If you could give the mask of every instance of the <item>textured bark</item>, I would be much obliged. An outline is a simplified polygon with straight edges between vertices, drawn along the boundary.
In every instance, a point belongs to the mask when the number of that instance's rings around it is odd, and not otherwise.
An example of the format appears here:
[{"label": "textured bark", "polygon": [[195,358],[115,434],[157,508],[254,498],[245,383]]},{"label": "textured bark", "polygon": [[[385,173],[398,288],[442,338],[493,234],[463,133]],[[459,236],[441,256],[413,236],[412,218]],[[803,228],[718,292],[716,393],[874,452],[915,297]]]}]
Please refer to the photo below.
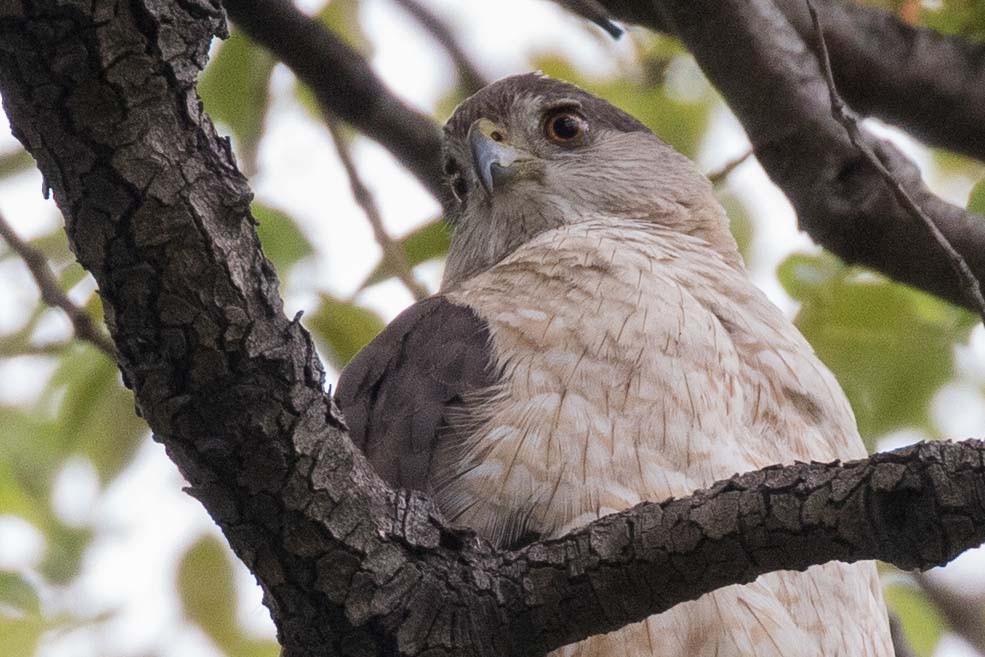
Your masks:
[{"label": "textured bark", "polygon": [[[924,226],[898,203],[876,169],[866,162],[849,140],[843,128],[831,117],[828,90],[815,53],[771,0],[663,0],[656,4],[660,26],[670,28],[684,43],[743,124],[762,166],[793,203],[801,225],[815,240],[848,262],[870,266],[897,280],[917,286],[960,305],[969,305],[962,291],[962,285],[942,251],[934,247]],[[890,143],[866,135],[875,152],[966,261],[979,280],[985,280],[985,219],[944,201],[927,190],[915,165]]]},{"label": "textured bark", "polygon": [[[899,126],[930,145],[941,147],[985,161],[985,43],[976,43],[957,36],[942,35],[930,29],[909,25],[885,10],[849,0],[813,0],[823,18],[835,76],[842,95],[855,110]],[[673,32],[672,24],[659,8],[667,2],[642,2],[638,0],[598,0],[615,18],[663,32]],[[813,26],[804,0],[774,0],[773,4],[782,12],[804,42],[816,43]]]},{"label": "textured bark", "polygon": [[[801,0],[743,3],[690,2],[686,0],[599,0],[615,17],[680,36],[742,122],[764,168],[795,206],[801,226],[816,241],[848,262],[865,265],[955,303],[969,307],[960,282],[943,254],[931,246],[924,227],[897,203],[877,172],[866,164],[829,113],[827,91],[813,50],[810,20]],[[906,26],[881,10],[824,0],[818,2],[828,27],[835,73],[847,100],[858,110],[893,121],[929,142],[982,158],[985,153],[985,47]],[[390,149],[440,200],[440,133],[431,120],[412,110],[389,92],[360,56],[319,23],[305,16],[285,0],[226,0],[227,10],[240,27],[282,59],[315,91],[323,107]],[[985,279],[985,219],[944,201],[927,190],[915,165],[888,142],[870,139],[875,150],[967,262],[980,281]],[[287,30],[297,30],[299,39],[282,39]]]},{"label": "textured bark", "polygon": [[96,277],[126,383],[135,391],[138,409],[188,480],[190,492],[201,501],[261,584],[286,655],[535,655],[601,631],[610,630],[720,587],[780,568],[802,568],[831,559],[881,558],[905,568],[937,566],[985,539],[985,442],[925,444],[846,465],[802,464],[742,475],[683,500],[644,504],[559,539],[534,544],[518,552],[496,552],[466,531],[445,527],[425,496],[387,488],[354,449],[323,387],[323,371],[306,330],[283,315],[274,273],[260,251],[248,207],[250,193],[228,149],[203,113],[192,85],[214,34],[225,30],[218,6],[207,1],[103,0],[76,4],[51,0],[5,5],[0,18],[0,91],[15,133],[35,157],[65,217],[70,242],[80,262]]}]

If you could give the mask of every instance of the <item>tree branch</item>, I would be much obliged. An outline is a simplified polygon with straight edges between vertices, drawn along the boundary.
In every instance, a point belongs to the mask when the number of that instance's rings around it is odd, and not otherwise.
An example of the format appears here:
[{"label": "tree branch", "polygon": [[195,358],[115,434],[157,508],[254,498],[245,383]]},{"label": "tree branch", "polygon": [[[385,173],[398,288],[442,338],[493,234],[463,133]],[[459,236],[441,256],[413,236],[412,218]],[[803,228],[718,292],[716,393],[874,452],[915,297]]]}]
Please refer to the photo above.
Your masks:
[{"label": "tree branch", "polygon": [[394,0],[396,4],[400,6],[418,22],[444,50],[455,65],[460,77],[460,82],[466,94],[470,95],[487,85],[489,81],[477,68],[456,39],[448,25],[425,5],[416,0]]},{"label": "tree branch", "polygon": [[[837,0],[817,0],[816,4],[826,26],[834,74],[838,87],[851,107],[866,116],[873,116],[901,127],[927,143],[985,161],[985,44],[975,43],[960,37],[943,35],[930,29],[909,25],[883,9],[856,2]],[[649,27],[654,30],[673,33],[672,25],[661,8],[665,1],[649,2],[637,0],[596,0],[616,19]],[[775,4],[806,44],[815,44],[812,21],[802,0],[773,0]]]},{"label": "tree branch", "polygon": [[[848,262],[867,265],[899,281],[914,285],[958,304],[967,305],[962,284],[939,249],[926,249],[926,231],[885,185],[880,173],[860,154],[831,115],[827,86],[815,55],[772,1],[663,0],[655,3],[605,1],[616,17],[639,20],[656,13],[651,25],[671,31],[681,39],[744,126],[760,163],[793,203],[801,225],[813,239]],[[867,144],[967,263],[976,278],[985,279],[985,219],[945,202],[927,190],[916,167],[892,145],[863,132]]]},{"label": "tree branch", "polygon": [[0,212],[0,236],[8,245],[24,262],[38,286],[43,301],[49,306],[62,310],[71,322],[77,338],[90,343],[110,358],[115,360],[116,352],[113,344],[84,309],[75,305],[62,290],[44,254],[22,241]]},{"label": "tree branch", "polygon": [[[838,0],[818,0],[816,4],[824,21],[836,81],[839,89],[852,108],[866,116],[873,116],[900,127],[927,143],[985,161],[985,43],[976,43],[958,36],[947,36],[930,29],[909,25],[885,10],[861,3]],[[806,42],[813,45],[812,23],[803,3],[796,0],[778,0],[777,5]]]},{"label": "tree branch", "polygon": [[[828,113],[828,96],[815,56],[786,19],[772,4],[754,3],[753,7],[709,4],[707,15],[718,19],[701,21],[701,12],[688,13],[686,0],[664,0],[656,4],[631,0],[603,0],[615,17],[676,33],[684,41],[742,121],[762,165],[792,201],[803,227],[815,240],[848,262],[864,265],[959,304],[966,304],[962,284],[943,255],[924,248],[923,229],[883,186],[879,172],[867,165]],[[400,160],[443,201],[440,179],[440,137],[436,126],[420,114],[407,121],[399,114],[374,113],[370,122],[350,100],[378,103],[380,107],[398,106],[402,103],[386,90],[361,58],[320,25],[281,0],[252,3],[234,0],[226,4],[234,21],[280,57],[319,93],[319,99],[331,111],[395,152],[412,152]],[[985,219],[941,200],[926,189],[915,166],[890,144],[867,136],[871,148],[941,231],[979,280],[985,277]],[[288,43],[280,35],[299,25],[303,37]],[[673,14],[681,15],[683,32],[674,27]]]},{"label": "tree branch", "polygon": [[977,311],[985,322],[985,300],[982,296],[979,281],[971,271],[963,257],[958,253],[933,221],[913,199],[898,179],[887,169],[867,143],[858,122],[847,107],[838,92],[832,71],[824,30],[817,12],[811,0],[806,0],[819,45],[819,56],[828,89],[832,115],[845,129],[853,146],[858,150],[869,164],[876,170],[893,193],[898,203],[906,209],[914,219],[923,225],[946,259],[960,282],[962,294],[966,305]]},{"label": "tree branch", "polygon": [[714,186],[724,183],[734,170],[747,161],[754,153],[752,149],[749,149],[738,156],[728,161],[719,168],[715,170],[707,172],[705,175]]},{"label": "tree branch", "polygon": [[343,120],[387,148],[435,197],[442,198],[440,151],[440,130],[431,118],[409,106],[390,92],[362,56],[319,22],[305,15],[287,0],[224,0],[223,5],[237,26],[287,64],[299,79],[311,88],[324,111]]},{"label": "tree branch", "polygon": [[713,590],[777,569],[800,569],[829,560],[884,559],[906,569],[940,564],[985,539],[985,442],[924,444],[845,465],[799,464],[738,476],[685,499],[640,505],[561,538],[534,544],[518,552],[497,552],[467,531],[446,527],[422,493],[389,490],[354,447],[323,388],[324,374],[307,331],[283,315],[275,273],[261,252],[249,212],[250,193],[225,140],[217,137],[194,92],[193,80],[205,61],[211,35],[224,32],[221,9],[206,1],[133,0],[66,5],[53,0],[28,3],[0,19],[0,91],[15,133],[37,160],[66,219],[66,229],[79,260],[97,279],[125,379],[134,390],[139,410],[235,550],[260,581],[286,655],[535,655],[594,633],[610,630]]},{"label": "tree branch", "polygon": [[330,117],[326,117],[326,123],[338,155],[349,180],[353,197],[364,213],[372,228],[376,240],[381,249],[385,265],[403,284],[416,300],[421,300],[428,296],[428,291],[416,280],[400,243],[393,240],[387,232],[375,200],[360,176],[347,145],[339,131],[339,127]]}]

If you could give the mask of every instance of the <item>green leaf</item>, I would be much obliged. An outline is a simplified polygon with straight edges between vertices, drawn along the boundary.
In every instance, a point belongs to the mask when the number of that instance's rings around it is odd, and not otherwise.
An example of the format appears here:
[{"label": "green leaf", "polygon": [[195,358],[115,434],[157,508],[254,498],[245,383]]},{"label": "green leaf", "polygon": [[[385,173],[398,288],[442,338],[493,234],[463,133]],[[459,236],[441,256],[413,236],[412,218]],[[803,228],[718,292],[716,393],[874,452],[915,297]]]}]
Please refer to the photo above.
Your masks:
[{"label": "green leaf", "polygon": [[39,524],[41,518],[39,501],[45,499],[50,485],[52,472],[67,455],[58,443],[51,420],[40,418],[35,409],[28,410],[18,407],[0,406],[0,513],[14,513],[20,515],[34,524]]},{"label": "green leaf", "polygon": [[314,250],[310,242],[298,226],[297,222],[285,212],[255,201],[251,207],[254,216],[258,222],[257,231],[265,254],[273,263],[278,272],[283,275],[298,261],[312,254]]},{"label": "green leaf", "polygon": [[924,25],[944,34],[959,34],[972,40],[981,42],[985,41],[985,3],[980,0],[944,0],[933,7],[923,7],[921,11],[921,18]]},{"label": "green leaf", "polygon": [[938,388],[954,376],[954,344],[966,341],[974,322],[970,314],[924,293],[859,268],[847,267],[832,255],[825,253],[817,256],[794,254],[780,265],[778,276],[787,291],[802,304],[796,323],[824,363],[833,371],[853,406],[861,433],[871,448],[874,437],[905,426],[921,427],[930,430],[927,405]]},{"label": "green leaf", "polygon": [[85,455],[91,460],[103,482],[109,481],[130,461],[139,441],[148,431],[145,423],[135,413],[132,393],[122,386],[116,364],[88,345],[76,344],[62,360],[52,379],[46,392],[47,402],[58,396],[62,399],[57,416],[57,432],[67,452]]},{"label": "green leaf", "polygon": [[719,195],[718,200],[724,208],[729,218],[730,231],[735,239],[740,253],[744,260],[748,263],[749,254],[754,232],[754,225],[744,204],[736,194],[726,192]]},{"label": "green leaf", "polygon": [[275,60],[266,49],[259,47],[242,32],[237,30],[220,46],[218,52],[204,72],[198,85],[198,91],[208,114],[214,119],[228,126],[238,143],[237,152],[245,169],[251,173],[256,167],[256,153],[269,103],[268,87]]},{"label": "green leaf", "polygon": [[305,324],[324,344],[327,348],[329,360],[334,367],[341,369],[354,355],[374,338],[384,327],[383,321],[372,311],[354,304],[345,302],[324,293],[321,297],[321,307],[306,320]]},{"label": "green leaf", "polygon": [[[447,254],[450,242],[450,238],[447,227],[441,218],[428,223],[416,229],[399,241],[405,253],[409,265],[413,267],[430,260],[442,257]],[[393,277],[394,273],[387,269],[382,260],[360,286],[360,290]]]},{"label": "green leaf", "polygon": [[93,535],[90,529],[69,527],[51,518],[45,527],[46,545],[46,551],[40,569],[48,581],[55,584],[63,585],[68,583],[78,575],[82,558],[92,539]]},{"label": "green leaf", "polygon": [[919,657],[931,657],[944,631],[944,621],[937,609],[920,589],[913,586],[893,583],[884,588],[884,595],[888,608],[897,615],[901,621],[906,639]]},{"label": "green leaf", "polygon": [[226,548],[219,540],[210,535],[199,540],[185,553],[179,564],[177,582],[179,595],[186,615],[197,624],[221,647],[228,648],[239,640],[239,632],[235,624],[235,608],[236,594],[233,584],[233,572]]},{"label": "green leaf", "polygon": [[14,150],[0,154],[0,179],[5,177],[18,173],[27,169],[34,165],[34,160],[27,151],[22,148],[16,148]]},{"label": "green leaf", "polygon": [[985,216],[985,177],[972,188],[967,205],[967,209],[972,212]]},{"label": "green leaf", "polygon": [[360,0],[332,0],[319,12],[318,17],[327,28],[368,59],[372,54],[372,43],[366,36],[361,27],[359,16]]},{"label": "green leaf", "polygon": [[5,657],[30,657],[34,655],[42,634],[46,629],[44,621],[40,618],[32,616],[20,618],[10,618],[0,614],[0,636],[2,640],[3,653]]},{"label": "green leaf", "polygon": [[40,601],[37,593],[33,586],[19,574],[7,571],[0,571],[0,608],[5,605],[13,608],[25,614],[36,615],[40,612]]}]

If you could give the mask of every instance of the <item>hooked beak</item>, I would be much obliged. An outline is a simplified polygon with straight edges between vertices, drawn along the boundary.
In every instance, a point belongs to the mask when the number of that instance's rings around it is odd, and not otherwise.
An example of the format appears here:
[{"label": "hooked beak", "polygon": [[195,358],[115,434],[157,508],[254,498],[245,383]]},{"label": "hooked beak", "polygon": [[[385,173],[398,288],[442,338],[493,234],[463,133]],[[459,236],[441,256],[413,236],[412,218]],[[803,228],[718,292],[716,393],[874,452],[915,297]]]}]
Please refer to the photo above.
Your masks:
[{"label": "hooked beak", "polygon": [[487,119],[479,119],[469,128],[468,141],[472,157],[473,168],[487,195],[491,196],[496,187],[500,187],[515,176],[517,162],[529,159],[528,155],[503,141],[505,132]]}]

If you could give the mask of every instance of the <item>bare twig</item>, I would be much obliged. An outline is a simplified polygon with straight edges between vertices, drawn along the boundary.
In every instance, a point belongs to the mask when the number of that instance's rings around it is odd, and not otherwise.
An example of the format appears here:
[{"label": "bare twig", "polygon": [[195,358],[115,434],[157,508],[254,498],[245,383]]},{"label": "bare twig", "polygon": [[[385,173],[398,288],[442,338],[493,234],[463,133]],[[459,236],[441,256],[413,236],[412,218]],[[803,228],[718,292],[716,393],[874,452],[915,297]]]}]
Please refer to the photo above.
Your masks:
[{"label": "bare twig", "polygon": [[433,38],[443,48],[457,68],[461,82],[466,92],[470,95],[487,85],[489,81],[477,68],[456,39],[448,25],[430,9],[416,0],[395,0],[395,2],[411,15]]},{"label": "bare twig", "polygon": [[979,314],[985,323],[985,303],[978,280],[961,254],[955,249],[935,223],[912,198],[897,178],[890,172],[868,144],[863,137],[857,120],[840,96],[836,88],[827,47],[820,18],[811,0],[805,0],[819,42],[821,63],[829,91],[832,115],[845,129],[852,143],[869,163],[877,170],[898,201],[911,215],[925,226],[929,234],[941,249],[958,278],[961,290],[967,301]]},{"label": "bare twig", "polygon": [[87,312],[73,303],[60,287],[55,276],[43,254],[26,243],[20,238],[0,213],[0,235],[8,244],[12,250],[20,256],[25,263],[39,288],[43,300],[47,305],[61,309],[68,317],[72,324],[77,337],[90,343],[115,361],[116,351],[110,339],[98,327]]},{"label": "bare twig", "polygon": [[739,166],[751,157],[755,153],[751,148],[742,154],[727,162],[719,168],[706,174],[705,175],[714,186],[717,186],[725,181],[726,178]]},{"label": "bare twig", "polygon": [[351,191],[355,200],[363,211],[371,225],[377,242],[381,248],[385,264],[413,295],[416,300],[421,300],[429,295],[428,291],[415,279],[405,253],[400,243],[392,239],[386,230],[379,209],[373,196],[360,177],[346,142],[340,133],[339,126],[330,117],[326,117],[326,123],[340,160],[349,179]]},{"label": "bare twig", "polygon": [[941,613],[953,632],[959,635],[981,655],[985,655],[985,611],[981,600],[977,600],[953,590],[926,573],[916,572],[910,574],[926,594],[928,598]]},{"label": "bare twig", "polygon": [[350,124],[385,147],[437,198],[443,199],[441,163],[441,130],[430,117],[410,106],[391,92],[362,56],[319,21],[304,14],[288,0],[224,0],[223,6],[236,25],[287,65],[314,93],[322,109]]}]

